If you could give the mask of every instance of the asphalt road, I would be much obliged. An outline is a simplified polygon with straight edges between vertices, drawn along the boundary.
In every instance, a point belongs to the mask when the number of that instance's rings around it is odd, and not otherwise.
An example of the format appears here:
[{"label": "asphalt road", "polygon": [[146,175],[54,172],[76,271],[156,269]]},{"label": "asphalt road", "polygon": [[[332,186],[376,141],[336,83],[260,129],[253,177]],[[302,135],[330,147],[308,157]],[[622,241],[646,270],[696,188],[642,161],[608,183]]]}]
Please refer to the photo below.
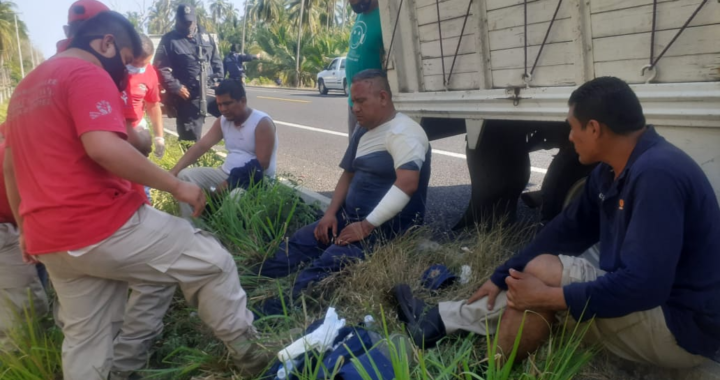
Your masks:
[{"label": "asphalt road", "polygon": [[[330,197],[341,171],[338,166],[348,144],[347,129],[347,98],[340,93],[331,93],[324,97],[315,92],[268,88],[248,88],[248,106],[268,113],[276,123],[279,139],[278,162],[278,174],[295,178],[305,187]],[[465,136],[461,135],[430,142],[433,148],[432,167],[427,214],[428,222],[439,229],[451,227],[460,217],[468,204],[470,195],[470,180],[465,160]],[[527,190],[538,190],[545,173],[552,158],[553,151],[539,151],[531,154],[531,176]],[[175,120],[165,119],[165,129],[175,130]],[[209,129],[215,119],[211,117],[206,120],[205,130]],[[521,213],[532,218],[532,213],[525,209]]]}]

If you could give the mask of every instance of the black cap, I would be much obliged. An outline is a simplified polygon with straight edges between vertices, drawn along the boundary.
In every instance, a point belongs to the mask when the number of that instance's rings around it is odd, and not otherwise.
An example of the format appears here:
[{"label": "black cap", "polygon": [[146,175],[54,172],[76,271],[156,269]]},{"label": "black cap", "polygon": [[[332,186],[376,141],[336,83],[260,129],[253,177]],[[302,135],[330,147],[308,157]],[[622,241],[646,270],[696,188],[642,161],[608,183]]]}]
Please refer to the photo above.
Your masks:
[{"label": "black cap", "polygon": [[187,5],[179,5],[177,9],[176,16],[176,20],[182,20],[191,22],[195,22],[197,20],[196,17],[195,9],[191,6]]}]

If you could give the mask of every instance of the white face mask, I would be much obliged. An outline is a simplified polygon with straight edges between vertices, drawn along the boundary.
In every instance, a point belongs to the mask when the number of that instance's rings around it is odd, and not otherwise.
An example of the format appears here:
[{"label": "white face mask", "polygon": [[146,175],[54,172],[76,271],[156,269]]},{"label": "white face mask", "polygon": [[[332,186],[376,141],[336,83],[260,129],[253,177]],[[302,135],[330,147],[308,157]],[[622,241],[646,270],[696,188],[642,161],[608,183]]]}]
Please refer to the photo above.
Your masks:
[{"label": "white face mask", "polygon": [[129,64],[126,66],[129,74],[141,74],[145,73],[146,69],[147,66],[140,67],[136,67],[130,64]]}]

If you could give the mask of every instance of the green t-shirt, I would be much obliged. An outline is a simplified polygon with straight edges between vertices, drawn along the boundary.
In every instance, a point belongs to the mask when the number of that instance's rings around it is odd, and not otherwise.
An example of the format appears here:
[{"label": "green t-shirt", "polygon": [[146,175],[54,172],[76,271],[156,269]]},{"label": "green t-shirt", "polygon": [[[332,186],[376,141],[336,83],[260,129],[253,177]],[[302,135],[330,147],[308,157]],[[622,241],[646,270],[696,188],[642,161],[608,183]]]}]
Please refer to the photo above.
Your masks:
[{"label": "green t-shirt", "polygon": [[[384,53],[379,7],[369,12],[360,14],[357,17],[350,35],[350,45],[346,60],[346,79],[348,86],[348,93],[350,93],[350,88],[353,76],[362,71],[369,69],[382,69],[382,57]],[[349,94],[348,99],[349,106],[352,106],[351,95]]]}]

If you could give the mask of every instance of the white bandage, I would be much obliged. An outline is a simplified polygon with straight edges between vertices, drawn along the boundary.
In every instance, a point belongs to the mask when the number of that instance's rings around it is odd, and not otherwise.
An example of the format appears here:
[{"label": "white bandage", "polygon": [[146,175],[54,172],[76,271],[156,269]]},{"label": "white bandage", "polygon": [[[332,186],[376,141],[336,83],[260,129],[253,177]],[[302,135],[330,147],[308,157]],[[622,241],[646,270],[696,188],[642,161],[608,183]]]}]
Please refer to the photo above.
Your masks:
[{"label": "white bandage", "polygon": [[372,212],[367,216],[366,220],[375,227],[378,227],[392,218],[402,211],[402,209],[410,202],[410,196],[394,185],[393,185]]}]

